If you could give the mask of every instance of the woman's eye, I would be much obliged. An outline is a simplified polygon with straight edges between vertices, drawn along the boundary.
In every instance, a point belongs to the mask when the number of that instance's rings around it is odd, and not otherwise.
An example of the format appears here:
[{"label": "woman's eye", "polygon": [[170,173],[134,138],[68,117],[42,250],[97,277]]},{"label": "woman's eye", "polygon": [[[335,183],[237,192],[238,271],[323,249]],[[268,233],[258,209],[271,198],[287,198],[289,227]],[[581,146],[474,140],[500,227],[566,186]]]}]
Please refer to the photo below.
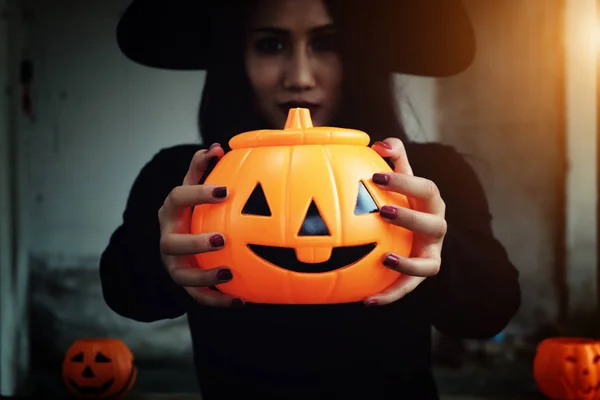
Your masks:
[{"label": "woman's eye", "polygon": [[259,52],[265,54],[275,54],[284,51],[286,47],[285,43],[281,39],[274,37],[269,37],[265,38],[261,38],[255,42],[255,49]]},{"label": "woman's eye", "polygon": [[324,34],[313,38],[311,45],[315,51],[337,51],[338,48],[337,37],[335,34]]}]

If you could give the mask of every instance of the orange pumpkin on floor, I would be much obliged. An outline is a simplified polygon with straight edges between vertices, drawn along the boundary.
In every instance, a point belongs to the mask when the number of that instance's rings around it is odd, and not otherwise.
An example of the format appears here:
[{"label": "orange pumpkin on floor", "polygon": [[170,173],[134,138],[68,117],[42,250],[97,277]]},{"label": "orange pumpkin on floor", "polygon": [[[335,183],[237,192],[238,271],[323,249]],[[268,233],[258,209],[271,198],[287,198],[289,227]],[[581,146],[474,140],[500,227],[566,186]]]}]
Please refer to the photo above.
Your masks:
[{"label": "orange pumpkin on floor", "polygon": [[81,398],[93,399],[120,398],[131,389],[137,377],[137,369],[133,362],[133,356],[129,348],[121,340],[107,338],[99,339],[81,339],[74,342],[68,350],[64,359],[62,369],[63,380],[69,392],[76,397]]},{"label": "orange pumpkin on floor", "polygon": [[582,338],[551,338],[543,341],[538,345],[533,367],[535,382],[542,393],[554,400],[600,400],[600,341]]},{"label": "orange pumpkin on floor", "polygon": [[231,268],[234,280],[218,286],[219,290],[250,302],[286,304],[317,304],[355,302],[383,290],[401,276],[382,265],[383,256],[390,250],[404,257],[410,254],[413,237],[412,232],[385,222],[379,215],[379,208],[387,203],[409,208],[407,197],[378,188],[372,181],[373,173],[393,171],[369,145],[370,139],[366,133],[357,130],[328,127],[313,127],[308,109],[291,109],[284,130],[261,130],[238,134],[229,143],[232,149],[217,164],[204,183],[228,187],[230,197],[223,203],[197,206],[193,211],[191,233],[220,232],[225,236],[226,244],[222,250],[195,255],[199,266],[208,269],[223,266]]}]

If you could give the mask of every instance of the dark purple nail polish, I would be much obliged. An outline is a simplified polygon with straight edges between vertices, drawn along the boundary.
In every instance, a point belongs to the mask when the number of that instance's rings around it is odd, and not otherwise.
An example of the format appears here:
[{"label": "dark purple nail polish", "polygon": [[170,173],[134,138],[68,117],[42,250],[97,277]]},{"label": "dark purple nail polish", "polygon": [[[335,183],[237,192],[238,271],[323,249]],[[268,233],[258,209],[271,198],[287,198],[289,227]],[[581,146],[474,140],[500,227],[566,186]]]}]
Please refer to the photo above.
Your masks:
[{"label": "dark purple nail polish", "polygon": [[213,189],[212,194],[214,198],[222,199],[226,197],[227,195],[227,188],[225,187],[217,187]]},{"label": "dark purple nail polish", "polygon": [[388,185],[389,183],[390,178],[389,175],[381,173],[374,173],[372,177],[372,181],[377,184],[382,185]]},{"label": "dark purple nail polish", "polygon": [[393,254],[389,254],[384,258],[383,263],[386,267],[392,268],[396,268],[399,266],[400,260],[397,256]]},{"label": "dark purple nail polish", "polygon": [[224,246],[224,239],[222,235],[218,234],[216,234],[209,238],[209,242],[212,247],[220,247]]},{"label": "dark purple nail polish", "polygon": [[398,210],[394,207],[390,206],[383,206],[380,211],[380,215],[384,218],[390,219],[394,219],[396,218],[398,214]]},{"label": "dark purple nail polish", "polygon": [[228,281],[232,279],[233,279],[233,275],[230,269],[225,268],[220,270],[217,273],[217,278],[222,281]]},{"label": "dark purple nail polish", "polygon": [[221,145],[218,143],[213,143],[209,148],[208,150],[210,150],[216,147],[218,147]]},{"label": "dark purple nail polish", "polygon": [[378,141],[373,144],[375,144],[381,146],[389,150],[393,149],[391,148],[393,147],[389,144],[385,142],[379,141]]},{"label": "dark purple nail polish", "polygon": [[243,300],[239,298],[236,298],[231,301],[231,305],[235,307],[240,307],[244,305],[245,304]]},{"label": "dark purple nail polish", "polygon": [[366,305],[370,307],[375,306],[379,305],[378,304],[378,301],[374,299],[369,300],[366,304]]}]

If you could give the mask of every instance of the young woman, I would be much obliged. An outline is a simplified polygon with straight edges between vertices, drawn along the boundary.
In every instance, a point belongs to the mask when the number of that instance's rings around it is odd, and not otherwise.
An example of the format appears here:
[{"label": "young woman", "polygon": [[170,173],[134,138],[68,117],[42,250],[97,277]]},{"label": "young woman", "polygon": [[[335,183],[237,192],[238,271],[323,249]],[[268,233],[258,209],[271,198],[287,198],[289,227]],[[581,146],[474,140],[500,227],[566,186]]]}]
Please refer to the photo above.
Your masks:
[{"label": "young woman", "polygon": [[[132,187],[121,225],[115,231],[103,255],[100,268],[104,297],[113,311],[132,319],[147,322],[188,315],[197,373],[204,400],[250,398],[275,399],[400,398],[425,400],[438,398],[430,363],[431,325],[447,335],[465,338],[489,338],[502,330],[520,306],[518,274],[500,243],[493,236],[486,198],[473,170],[452,148],[436,144],[410,144],[396,114],[391,77],[392,72],[442,77],[465,70],[474,56],[474,40],[471,25],[458,0],[405,0],[401,1],[319,0],[135,0],[122,18],[118,31],[119,46],[127,57],[144,65],[172,69],[203,69],[207,71],[199,115],[200,129],[205,146],[183,145],[161,150],[143,169]],[[192,206],[223,201],[230,195],[226,187],[201,184],[212,161],[224,156],[230,137],[252,129],[282,129],[290,107],[309,107],[315,125],[341,126],[367,131],[373,140],[373,149],[393,163],[394,173],[375,173],[372,181],[387,190],[403,193],[411,199],[412,210],[390,204],[381,207],[380,216],[388,223],[401,225],[415,232],[414,252],[408,259],[389,252],[380,262],[402,273],[402,278],[384,291],[357,303],[317,306],[252,304],[214,290],[216,285],[236,278],[226,266],[206,271],[196,267],[189,255],[221,249],[228,239],[222,232],[188,233]]]}]

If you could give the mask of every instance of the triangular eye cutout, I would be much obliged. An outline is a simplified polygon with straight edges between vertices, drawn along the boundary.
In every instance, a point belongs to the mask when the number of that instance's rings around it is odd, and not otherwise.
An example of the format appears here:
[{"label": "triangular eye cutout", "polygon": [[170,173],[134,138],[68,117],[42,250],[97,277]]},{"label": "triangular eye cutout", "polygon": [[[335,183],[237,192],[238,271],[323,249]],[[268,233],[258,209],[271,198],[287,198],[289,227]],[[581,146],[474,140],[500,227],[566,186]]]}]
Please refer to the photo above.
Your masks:
[{"label": "triangular eye cutout", "polygon": [[84,354],[81,352],[71,358],[71,362],[82,363],[84,360]]},{"label": "triangular eye cutout", "polygon": [[300,229],[298,235],[301,236],[331,236],[330,232],[316,205],[313,198],[308,209],[306,216]]},{"label": "triangular eye cutout", "polygon": [[373,198],[366,188],[362,180],[359,184],[358,196],[354,213],[355,215],[359,215],[373,213],[380,211]]},{"label": "triangular eye cutout", "polygon": [[96,354],[95,361],[97,363],[105,363],[112,362],[110,361],[112,360],[100,352]]},{"label": "triangular eye cutout", "polygon": [[256,187],[253,190],[242,210],[242,214],[245,215],[270,216],[272,215],[263,189],[260,183],[257,183]]}]

